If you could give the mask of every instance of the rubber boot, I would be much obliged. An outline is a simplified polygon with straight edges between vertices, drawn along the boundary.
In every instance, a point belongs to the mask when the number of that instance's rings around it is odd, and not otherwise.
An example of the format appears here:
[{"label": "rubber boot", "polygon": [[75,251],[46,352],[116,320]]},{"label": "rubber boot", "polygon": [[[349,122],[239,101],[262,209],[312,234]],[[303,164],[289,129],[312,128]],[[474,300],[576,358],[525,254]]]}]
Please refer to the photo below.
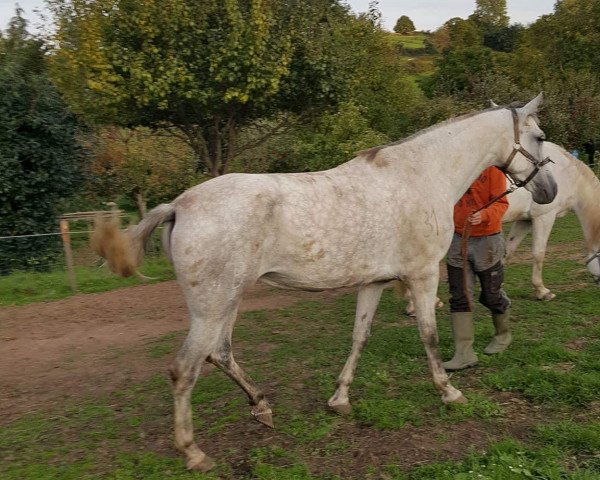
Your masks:
[{"label": "rubber boot", "polygon": [[452,359],[442,364],[446,371],[456,371],[477,365],[478,360],[473,348],[474,335],[473,318],[472,312],[456,312],[451,314],[452,327],[455,347],[455,353]]},{"label": "rubber boot", "polygon": [[484,350],[484,354],[491,355],[499,353],[505,350],[510,344],[512,340],[512,336],[510,330],[510,314],[508,310],[501,314],[493,314],[492,316],[495,329],[495,334],[491,341]]}]

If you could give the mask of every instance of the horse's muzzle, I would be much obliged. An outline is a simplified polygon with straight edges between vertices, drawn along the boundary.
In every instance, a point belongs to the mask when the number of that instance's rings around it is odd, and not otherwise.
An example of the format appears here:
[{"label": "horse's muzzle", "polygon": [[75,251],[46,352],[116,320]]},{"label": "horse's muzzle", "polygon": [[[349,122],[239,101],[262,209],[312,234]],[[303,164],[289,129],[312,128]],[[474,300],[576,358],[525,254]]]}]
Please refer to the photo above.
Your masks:
[{"label": "horse's muzzle", "polygon": [[535,187],[532,192],[532,198],[534,202],[542,205],[551,203],[555,199],[558,192],[558,187],[553,177],[547,176],[544,182],[534,182]]}]

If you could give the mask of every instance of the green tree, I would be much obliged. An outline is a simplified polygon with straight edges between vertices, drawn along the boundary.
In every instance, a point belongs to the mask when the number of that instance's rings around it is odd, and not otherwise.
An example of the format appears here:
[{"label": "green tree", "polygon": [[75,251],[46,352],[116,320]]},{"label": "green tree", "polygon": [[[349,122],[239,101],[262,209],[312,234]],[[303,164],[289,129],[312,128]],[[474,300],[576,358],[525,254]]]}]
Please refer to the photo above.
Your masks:
[{"label": "green tree", "polygon": [[593,161],[595,147],[600,141],[600,81],[597,75],[587,71],[575,72],[570,71],[561,76],[546,81],[544,85],[545,97],[545,108],[542,120],[546,134],[555,141],[563,144],[569,148],[577,147],[580,151],[585,151],[589,161]]},{"label": "green tree", "polygon": [[[0,37],[0,237],[52,232],[58,230],[57,211],[59,201],[73,193],[81,180],[80,169],[82,157],[76,138],[79,130],[78,125],[48,77],[43,45],[28,34],[21,10],[17,10],[16,16],[12,19],[4,36]],[[49,236],[23,239],[0,240],[0,274],[6,274],[15,269],[47,269],[61,244],[54,238]]]},{"label": "green tree", "polygon": [[523,33],[519,48],[514,58],[513,75],[521,85],[537,85],[547,93],[545,124],[549,133],[570,148],[575,147],[585,151],[590,160],[593,159],[596,147],[600,142],[600,133],[598,129],[598,102],[600,91],[600,71],[597,67],[600,63],[600,3],[596,0],[564,0],[556,2],[555,13],[541,17]]},{"label": "green tree", "polygon": [[277,160],[271,167],[272,171],[314,171],[332,168],[355,156],[358,151],[388,142],[389,138],[369,127],[368,122],[358,106],[352,103],[345,103],[340,105],[339,110],[333,113],[327,113],[318,118],[313,124],[301,130],[293,140],[291,146],[277,155]]},{"label": "green tree", "polygon": [[[337,52],[340,62],[347,67],[349,89],[345,100],[336,109],[314,117],[313,121],[302,128],[275,138],[256,152],[258,158],[255,165],[268,171],[301,171],[332,167],[353,157],[358,150],[397,139],[412,131],[412,113],[423,101],[423,95],[416,83],[409,76],[396,54],[395,43],[390,41],[390,35],[368,16],[362,15],[344,24],[338,31],[336,43],[345,46]],[[250,155],[244,155],[237,167],[244,171],[257,171],[251,164]]]},{"label": "green tree", "polygon": [[94,122],[130,126],[162,127],[187,142],[195,153],[199,169],[214,177],[225,173],[232,159],[245,146],[237,144],[240,131],[258,119],[291,117],[278,115],[280,111],[292,112],[302,119],[337,103],[343,95],[347,82],[347,69],[337,59],[336,28],[350,16],[346,8],[337,3],[323,0],[279,2],[275,0],[208,0],[200,2],[189,0],[55,0],[51,3],[58,20],[55,39],[57,47],[53,57],[53,78],[74,109]]},{"label": "green tree", "polygon": [[479,84],[487,77],[492,74],[502,74],[510,70],[510,57],[506,54],[495,52],[488,48],[479,46],[446,51],[438,63],[438,68],[432,76],[422,82],[423,87],[429,95],[458,95],[466,99],[472,99],[474,91]]},{"label": "green tree", "polygon": [[482,44],[482,35],[475,24],[472,21],[463,19],[458,17],[454,17],[446,22],[444,25],[448,30],[450,41],[450,48],[455,49],[468,48],[478,46]]},{"label": "green tree", "polygon": [[105,127],[99,129],[90,139],[92,144],[87,179],[85,187],[87,193],[94,201],[113,201],[123,194],[129,195],[132,202],[136,205],[140,218],[145,215],[147,201],[152,205],[171,200],[184,190],[200,182],[201,176],[196,173],[193,153],[187,144],[169,134],[159,131],[151,131],[145,128],[129,129],[114,127]]},{"label": "green tree", "polygon": [[[557,70],[563,69],[561,62],[556,51],[555,43],[553,38],[555,34],[553,30],[554,19],[553,15],[544,15],[526,29],[523,33],[513,61],[513,75],[523,84],[530,84],[541,83],[557,75]],[[553,60],[549,63],[551,56]]]},{"label": "green tree", "polygon": [[476,0],[476,8],[472,15],[468,18],[485,29],[491,27],[508,27],[509,19],[507,12],[506,0]]},{"label": "green tree", "polygon": [[350,87],[346,102],[355,104],[367,121],[370,129],[377,131],[391,139],[397,139],[406,133],[408,115],[422,99],[422,94],[415,83],[406,72],[406,66],[398,60],[394,43],[390,41],[390,34],[380,27],[360,18],[346,23],[340,33],[341,37],[339,42],[346,47],[339,53],[343,62],[349,69],[348,79]]},{"label": "green tree", "polygon": [[416,30],[414,24],[410,18],[405,15],[401,15],[403,16],[399,17],[394,27],[394,32],[401,34],[407,34],[412,33]]},{"label": "green tree", "polygon": [[490,100],[501,105],[507,105],[515,101],[533,98],[541,91],[532,86],[526,87],[520,86],[509,74],[507,69],[502,69],[505,71],[493,71],[486,73],[480,77],[474,82],[465,99],[474,102],[480,107],[485,108],[490,106]]},{"label": "green tree", "polygon": [[596,0],[564,0],[556,2],[556,9],[553,14],[542,16],[525,32],[522,45],[532,53],[543,56],[548,63],[548,68],[561,71],[570,70],[588,70],[600,74],[598,67],[600,63],[600,3]]},{"label": "green tree", "polygon": [[432,33],[428,40],[431,45],[436,52],[441,53],[450,48],[451,46],[450,32],[447,25],[444,25]]},{"label": "green tree", "polygon": [[518,47],[520,36],[524,30],[523,26],[519,24],[515,24],[507,27],[493,27],[486,30],[483,36],[483,45],[497,51],[508,52],[513,52]]}]

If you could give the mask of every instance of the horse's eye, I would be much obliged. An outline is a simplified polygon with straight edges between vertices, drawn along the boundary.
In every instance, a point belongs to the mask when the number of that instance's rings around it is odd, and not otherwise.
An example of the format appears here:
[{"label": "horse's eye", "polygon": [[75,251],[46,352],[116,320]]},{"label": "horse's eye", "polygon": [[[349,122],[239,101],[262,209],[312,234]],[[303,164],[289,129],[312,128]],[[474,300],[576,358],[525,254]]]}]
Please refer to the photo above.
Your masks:
[{"label": "horse's eye", "polygon": [[540,143],[545,141],[546,139],[545,135],[541,134],[543,135],[541,135],[537,137],[537,141],[540,142]]}]

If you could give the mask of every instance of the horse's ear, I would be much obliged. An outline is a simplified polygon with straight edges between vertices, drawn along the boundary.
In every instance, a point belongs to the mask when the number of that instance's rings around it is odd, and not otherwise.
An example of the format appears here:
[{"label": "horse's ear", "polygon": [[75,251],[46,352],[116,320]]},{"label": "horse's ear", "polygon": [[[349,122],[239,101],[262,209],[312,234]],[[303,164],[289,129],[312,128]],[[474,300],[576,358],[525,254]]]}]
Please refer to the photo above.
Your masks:
[{"label": "horse's ear", "polygon": [[490,99],[489,101],[492,108],[495,108],[499,106],[494,102],[494,101]]},{"label": "horse's ear", "polygon": [[543,100],[543,93],[540,94],[520,109],[520,113],[525,117],[536,114]]}]

